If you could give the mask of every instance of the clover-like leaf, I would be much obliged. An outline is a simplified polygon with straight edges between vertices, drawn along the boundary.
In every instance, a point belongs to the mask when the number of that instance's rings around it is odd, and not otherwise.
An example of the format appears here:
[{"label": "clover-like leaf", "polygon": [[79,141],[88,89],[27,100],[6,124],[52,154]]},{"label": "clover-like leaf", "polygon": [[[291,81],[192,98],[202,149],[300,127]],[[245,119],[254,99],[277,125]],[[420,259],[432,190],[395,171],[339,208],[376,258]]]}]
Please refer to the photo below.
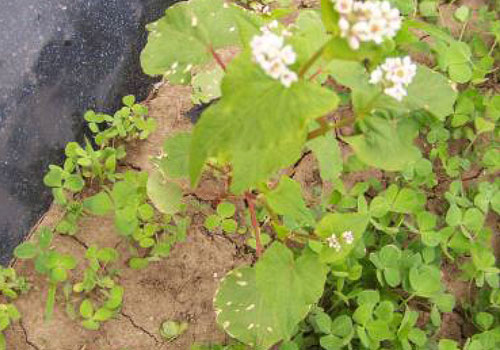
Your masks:
[{"label": "clover-like leaf", "polygon": [[351,252],[354,247],[356,242],[360,239],[368,224],[369,216],[364,213],[332,213],[324,216],[316,227],[315,232],[318,236],[325,239],[333,235],[335,235],[340,242],[342,242],[342,233],[350,231],[354,237],[354,241],[350,244],[346,243],[341,244],[341,249],[338,251],[325,245],[322,249],[320,253],[321,260],[328,263],[332,263],[341,262]]}]

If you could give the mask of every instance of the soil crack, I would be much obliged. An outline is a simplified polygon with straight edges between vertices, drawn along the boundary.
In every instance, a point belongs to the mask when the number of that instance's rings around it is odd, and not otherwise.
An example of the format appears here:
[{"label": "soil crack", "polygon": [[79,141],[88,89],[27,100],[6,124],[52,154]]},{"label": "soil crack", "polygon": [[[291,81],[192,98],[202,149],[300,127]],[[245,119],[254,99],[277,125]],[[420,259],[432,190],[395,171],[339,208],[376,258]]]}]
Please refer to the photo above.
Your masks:
[{"label": "soil crack", "polygon": [[157,344],[161,342],[162,341],[158,340],[156,336],[143,327],[139,325],[135,322],[131,316],[122,311],[121,310],[121,315],[128,319],[130,323],[131,323],[133,327],[141,331],[146,334],[156,342]]},{"label": "soil crack", "polygon": [[27,331],[21,319],[19,322],[19,323],[24,335],[25,341],[26,343],[34,349],[37,350],[41,350],[38,346],[29,340]]},{"label": "soil crack", "polygon": [[75,242],[81,246],[85,249],[88,249],[89,247],[88,245],[77,237],[73,235],[64,235],[62,236],[67,237]]}]

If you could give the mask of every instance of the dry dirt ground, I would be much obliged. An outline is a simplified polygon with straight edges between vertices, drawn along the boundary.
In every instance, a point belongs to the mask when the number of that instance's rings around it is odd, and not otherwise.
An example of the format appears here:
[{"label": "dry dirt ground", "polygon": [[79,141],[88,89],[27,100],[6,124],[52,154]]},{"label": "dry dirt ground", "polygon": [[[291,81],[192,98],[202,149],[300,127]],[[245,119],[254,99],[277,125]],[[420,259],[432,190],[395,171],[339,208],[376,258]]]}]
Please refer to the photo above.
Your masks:
[{"label": "dry dirt ground", "polygon": [[[219,279],[229,270],[236,266],[249,261],[250,256],[241,253],[236,245],[225,237],[210,234],[203,229],[202,219],[195,216],[186,241],[175,246],[170,257],[139,271],[131,270],[122,260],[120,283],[125,289],[123,309],[116,318],[104,323],[99,331],[88,331],[67,316],[64,307],[64,296],[59,292],[53,319],[49,322],[44,322],[43,316],[47,290],[46,279],[36,274],[31,261],[15,261],[14,266],[20,274],[27,277],[33,285],[31,291],[17,300],[16,304],[23,317],[6,332],[7,341],[9,349],[24,350],[188,350],[194,342],[208,344],[225,340],[225,335],[217,327],[212,306],[212,301]],[[137,169],[148,170],[151,166],[148,158],[159,153],[164,137],[170,133],[190,128],[190,121],[182,115],[191,107],[189,90],[181,88],[164,85],[153,100],[149,101],[150,115],[156,118],[160,127],[147,141],[128,146],[127,166]],[[56,236],[53,243],[61,253],[72,253],[82,262],[86,246],[96,244],[102,247],[116,247],[122,256],[127,256],[124,245],[114,230],[113,219],[87,216],[81,220],[79,230],[75,236]],[[189,323],[188,331],[173,342],[164,342],[159,333],[159,327],[164,320],[185,321]],[[196,194],[200,198],[213,199],[221,188],[215,181],[206,180]],[[54,205],[42,219],[38,225],[54,226],[63,213]],[[72,280],[80,279],[86,264],[82,264],[73,273]]]}]

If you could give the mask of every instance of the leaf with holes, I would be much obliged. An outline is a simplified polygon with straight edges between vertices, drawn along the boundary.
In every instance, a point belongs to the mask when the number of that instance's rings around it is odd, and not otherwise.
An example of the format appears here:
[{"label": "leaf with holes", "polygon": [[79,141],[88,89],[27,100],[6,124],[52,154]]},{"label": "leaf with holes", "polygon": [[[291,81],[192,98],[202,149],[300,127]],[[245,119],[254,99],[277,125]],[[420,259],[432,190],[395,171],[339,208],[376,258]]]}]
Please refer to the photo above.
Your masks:
[{"label": "leaf with holes", "polygon": [[164,17],[148,25],[149,36],[147,44],[141,55],[141,62],[144,72],[149,75],[158,75],[165,74],[170,82],[176,84],[186,84],[191,80],[191,68],[209,63],[213,60],[212,51],[239,44],[238,23],[238,17],[256,17],[249,12],[235,5],[226,4],[221,0],[192,0],[188,2],[180,2],[167,9]]},{"label": "leaf with holes", "polygon": [[258,350],[265,350],[282,339],[287,340],[294,334],[296,326],[307,314],[312,304],[318,300],[322,293],[326,275],[326,267],[318,261],[317,257],[310,250],[295,260],[292,252],[281,243],[274,243],[264,254],[255,267],[240,267],[228,273],[222,282],[213,303],[217,313],[217,322],[229,335]]}]

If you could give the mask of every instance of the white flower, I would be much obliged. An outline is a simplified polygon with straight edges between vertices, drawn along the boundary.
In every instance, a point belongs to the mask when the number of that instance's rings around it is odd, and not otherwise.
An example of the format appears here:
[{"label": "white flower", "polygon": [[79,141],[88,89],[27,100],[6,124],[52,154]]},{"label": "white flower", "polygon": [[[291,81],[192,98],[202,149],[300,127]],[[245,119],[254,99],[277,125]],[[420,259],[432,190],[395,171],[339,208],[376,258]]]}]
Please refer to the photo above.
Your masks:
[{"label": "white flower", "polygon": [[298,77],[296,73],[290,70],[289,70],[281,74],[280,80],[282,84],[286,87],[290,87],[292,83],[298,81]]},{"label": "white flower", "polygon": [[341,32],[341,36],[347,39],[349,45],[353,50],[357,50],[360,46],[361,42],[373,42],[380,45],[385,39],[394,37],[401,26],[401,17],[399,11],[395,8],[391,8],[389,1],[366,1],[366,2],[350,0],[331,0],[335,3],[334,7],[340,15],[338,24]]},{"label": "white flower", "polygon": [[342,36],[345,37],[347,34],[350,27],[350,23],[349,22],[346,18],[342,17],[339,20],[338,24],[341,31]]},{"label": "white flower", "polygon": [[385,88],[384,91],[385,94],[394,98],[399,101],[403,101],[402,100],[406,95],[407,97],[407,92],[402,85],[394,85],[391,87]]},{"label": "white flower", "polygon": [[382,84],[384,93],[400,101],[407,95],[406,87],[410,85],[416,74],[417,66],[412,62],[411,57],[407,56],[405,57],[387,58],[383,64],[382,64],[373,71],[370,76],[370,84]]},{"label": "white flower", "polygon": [[347,14],[351,13],[353,5],[353,0],[337,0],[335,5],[335,9],[341,14]]},{"label": "white flower", "polygon": [[373,71],[370,76],[370,81],[368,81],[372,84],[377,84],[382,81],[383,76],[383,72],[381,68],[382,67],[379,67]]},{"label": "white flower", "polygon": [[325,240],[327,241],[329,247],[335,249],[338,253],[341,249],[341,246],[335,234],[333,234]]},{"label": "white flower", "polygon": [[342,238],[346,244],[351,245],[354,241],[354,236],[352,231],[346,231],[342,233]]},{"label": "white flower", "polygon": [[290,65],[296,62],[296,54],[291,46],[292,45],[286,45],[281,51],[279,56],[286,65]]},{"label": "white flower", "polygon": [[288,66],[296,62],[296,54],[291,45],[285,45],[284,36],[273,33],[270,29],[278,27],[278,23],[274,21],[260,29],[263,34],[254,36],[250,43],[254,60],[264,71],[268,75],[272,78],[278,80],[286,87],[290,87],[292,83],[298,80],[297,74],[289,69]]}]

